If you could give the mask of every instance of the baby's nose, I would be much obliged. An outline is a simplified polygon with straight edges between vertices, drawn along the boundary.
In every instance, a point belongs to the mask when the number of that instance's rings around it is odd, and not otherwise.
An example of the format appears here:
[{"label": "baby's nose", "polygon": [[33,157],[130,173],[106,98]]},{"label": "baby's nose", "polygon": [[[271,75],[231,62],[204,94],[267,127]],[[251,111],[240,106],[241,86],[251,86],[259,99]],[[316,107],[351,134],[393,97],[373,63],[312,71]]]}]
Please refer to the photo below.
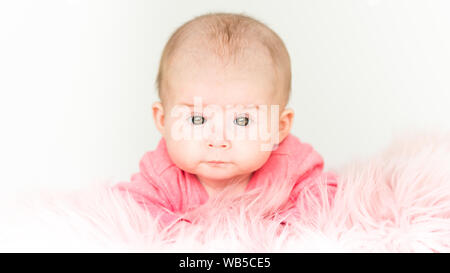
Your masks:
[{"label": "baby's nose", "polygon": [[207,145],[211,148],[218,148],[223,149],[225,150],[230,148],[231,146],[230,142],[227,140],[208,140]]}]

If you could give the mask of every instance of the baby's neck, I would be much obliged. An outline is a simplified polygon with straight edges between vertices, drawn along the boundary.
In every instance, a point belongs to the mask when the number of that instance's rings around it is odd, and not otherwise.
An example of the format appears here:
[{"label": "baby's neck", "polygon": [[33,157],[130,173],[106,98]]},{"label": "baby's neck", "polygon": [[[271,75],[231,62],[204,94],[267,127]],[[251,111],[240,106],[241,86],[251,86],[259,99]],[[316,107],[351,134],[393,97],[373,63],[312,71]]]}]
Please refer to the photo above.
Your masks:
[{"label": "baby's neck", "polygon": [[235,177],[233,179],[221,180],[215,180],[206,178],[196,175],[197,178],[204,187],[210,197],[216,196],[220,192],[228,186],[233,184],[236,188],[230,193],[234,195],[244,193],[249,181],[250,181],[252,174],[251,172],[250,174],[246,174],[241,176]]}]

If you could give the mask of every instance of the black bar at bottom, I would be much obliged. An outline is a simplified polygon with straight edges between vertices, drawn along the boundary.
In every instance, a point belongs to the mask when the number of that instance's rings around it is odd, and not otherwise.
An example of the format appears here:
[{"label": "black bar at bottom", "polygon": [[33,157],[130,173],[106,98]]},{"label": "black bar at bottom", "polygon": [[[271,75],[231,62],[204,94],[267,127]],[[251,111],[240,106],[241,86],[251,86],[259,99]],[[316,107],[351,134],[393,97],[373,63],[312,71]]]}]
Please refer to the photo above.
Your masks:
[{"label": "black bar at bottom", "polygon": [[142,272],[308,272],[330,270],[355,270],[359,272],[368,271],[384,271],[388,268],[392,269],[397,264],[403,271],[407,268],[417,268],[425,266],[438,268],[447,264],[450,256],[446,254],[393,254],[343,253],[338,254],[326,253],[322,254],[302,253],[39,253],[35,254],[31,253],[18,254],[10,253],[0,254],[0,261],[5,269],[11,264],[11,268],[22,269],[29,268],[30,272],[50,271],[55,270],[59,272],[67,270],[81,272],[89,272],[99,268],[103,273],[107,269],[127,273],[135,271]]}]

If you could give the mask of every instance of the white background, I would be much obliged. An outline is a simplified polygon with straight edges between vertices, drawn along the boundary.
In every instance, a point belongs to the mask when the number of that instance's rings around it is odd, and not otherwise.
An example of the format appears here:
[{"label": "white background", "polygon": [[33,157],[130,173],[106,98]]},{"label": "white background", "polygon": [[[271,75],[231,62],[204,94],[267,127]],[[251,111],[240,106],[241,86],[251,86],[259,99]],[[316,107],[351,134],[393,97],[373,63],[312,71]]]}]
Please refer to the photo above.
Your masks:
[{"label": "white background", "polygon": [[293,92],[290,105],[296,112],[292,133],[312,145],[325,159],[325,169],[338,168],[350,161],[366,158],[381,150],[398,134],[408,130],[450,130],[450,1],[384,1],[380,0],[328,1],[255,1],[232,0],[160,1],[64,1],[60,0],[22,1],[2,1],[0,5],[0,115],[1,127],[0,156],[2,189],[31,189],[41,187],[78,188],[102,179],[127,180],[137,171],[140,158],[146,151],[154,149],[160,137],[151,117],[151,103],[157,99],[154,83],[163,46],[174,30],[189,19],[207,12],[243,12],[265,23],[279,34],[288,48],[292,63]]}]

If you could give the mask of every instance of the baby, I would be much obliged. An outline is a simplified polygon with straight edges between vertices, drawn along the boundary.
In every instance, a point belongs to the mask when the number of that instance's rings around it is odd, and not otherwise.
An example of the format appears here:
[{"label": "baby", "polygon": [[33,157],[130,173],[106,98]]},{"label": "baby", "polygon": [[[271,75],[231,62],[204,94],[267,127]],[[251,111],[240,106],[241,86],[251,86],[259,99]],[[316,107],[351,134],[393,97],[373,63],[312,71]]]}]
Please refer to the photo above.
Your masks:
[{"label": "baby", "polygon": [[245,15],[224,13],[213,13],[194,18],[177,29],[166,44],[161,59],[156,83],[160,102],[155,102],[152,107],[154,121],[162,137],[156,149],[145,154],[140,162],[140,171],[131,177],[131,182],[120,182],[115,188],[131,196],[165,226],[181,221],[191,222],[182,215],[224,192],[228,195],[239,196],[254,189],[264,196],[268,206],[272,203],[273,213],[292,215],[283,222],[293,221],[300,216],[298,207],[305,192],[318,194],[318,184],[326,182],[331,203],[336,187],[335,174],[322,172],[324,159],[308,144],[304,143],[290,133],[295,111],[286,107],[290,97],[291,81],[290,57],[282,41],[277,34],[260,22]]}]

